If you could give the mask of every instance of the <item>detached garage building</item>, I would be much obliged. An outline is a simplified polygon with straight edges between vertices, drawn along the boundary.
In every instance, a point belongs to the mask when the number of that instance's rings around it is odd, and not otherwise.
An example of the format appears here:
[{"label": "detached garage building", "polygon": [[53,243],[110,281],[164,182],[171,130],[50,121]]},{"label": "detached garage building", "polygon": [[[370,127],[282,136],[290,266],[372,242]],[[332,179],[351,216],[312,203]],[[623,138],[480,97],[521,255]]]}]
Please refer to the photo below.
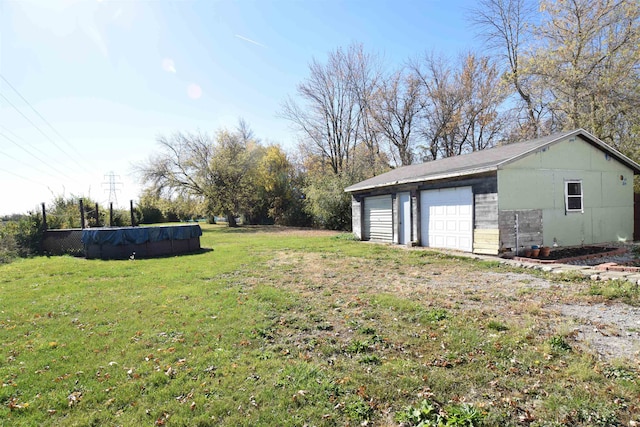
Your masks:
[{"label": "detached garage building", "polygon": [[402,167],[345,188],[352,196],[353,233],[360,239],[400,244],[409,244],[487,254],[496,254],[534,245],[565,246],[632,240],[634,225],[633,176],[640,173],[640,165],[580,128],[574,131],[415,165]]}]

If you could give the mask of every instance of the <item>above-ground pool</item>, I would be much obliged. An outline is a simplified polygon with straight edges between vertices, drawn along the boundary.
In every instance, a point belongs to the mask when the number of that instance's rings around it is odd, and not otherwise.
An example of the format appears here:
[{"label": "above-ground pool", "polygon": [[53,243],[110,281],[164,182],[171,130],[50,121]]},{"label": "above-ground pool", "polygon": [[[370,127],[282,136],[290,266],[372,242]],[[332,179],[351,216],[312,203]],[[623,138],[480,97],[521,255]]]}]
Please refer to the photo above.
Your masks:
[{"label": "above-ground pool", "polygon": [[144,258],[182,254],[200,250],[200,238],[202,231],[198,224],[191,224],[187,225],[178,225],[151,227],[94,228],[82,230],[82,243],[84,247],[85,258],[115,259]]}]

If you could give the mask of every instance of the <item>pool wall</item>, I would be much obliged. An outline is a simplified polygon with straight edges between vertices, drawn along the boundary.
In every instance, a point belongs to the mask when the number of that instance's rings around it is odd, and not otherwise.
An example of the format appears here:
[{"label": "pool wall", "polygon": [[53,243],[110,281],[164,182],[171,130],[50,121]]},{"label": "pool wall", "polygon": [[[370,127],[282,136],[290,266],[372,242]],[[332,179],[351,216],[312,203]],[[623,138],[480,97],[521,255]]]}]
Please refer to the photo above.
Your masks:
[{"label": "pool wall", "polygon": [[124,259],[147,258],[183,254],[197,251],[201,249],[200,238],[202,231],[199,225],[195,224],[179,225],[152,227],[95,228],[82,230],[82,241],[85,257],[89,259]]}]

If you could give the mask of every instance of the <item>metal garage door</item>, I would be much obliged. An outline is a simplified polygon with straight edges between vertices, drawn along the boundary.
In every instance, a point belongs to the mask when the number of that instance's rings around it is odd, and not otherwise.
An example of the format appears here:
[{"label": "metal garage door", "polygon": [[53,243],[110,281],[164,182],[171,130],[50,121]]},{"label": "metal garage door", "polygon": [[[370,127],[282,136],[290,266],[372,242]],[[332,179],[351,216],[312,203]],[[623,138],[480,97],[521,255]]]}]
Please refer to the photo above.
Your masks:
[{"label": "metal garage door", "polygon": [[455,249],[470,252],[472,251],[473,195],[471,187],[452,188],[435,190],[425,190],[420,193],[421,225],[422,246]]},{"label": "metal garage door", "polygon": [[370,240],[392,242],[393,236],[392,203],[391,195],[367,197],[364,200],[364,240]]}]

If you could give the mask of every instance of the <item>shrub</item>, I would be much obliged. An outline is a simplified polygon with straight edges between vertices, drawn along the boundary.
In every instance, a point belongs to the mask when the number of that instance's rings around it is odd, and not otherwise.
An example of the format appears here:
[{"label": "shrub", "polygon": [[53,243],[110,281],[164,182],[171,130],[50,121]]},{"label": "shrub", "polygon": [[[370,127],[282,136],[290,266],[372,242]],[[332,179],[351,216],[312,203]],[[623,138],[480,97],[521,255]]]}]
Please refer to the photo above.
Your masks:
[{"label": "shrub", "polygon": [[42,223],[42,217],[38,214],[29,213],[17,220],[4,223],[0,226],[0,263],[6,263],[17,257],[27,257],[39,253],[43,230]]},{"label": "shrub", "polygon": [[7,263],[9,262],[18,256],[17,245],[15,238],[17,223],[13,221],[9,222],[4,222],[0,223],[0,264]]}]

